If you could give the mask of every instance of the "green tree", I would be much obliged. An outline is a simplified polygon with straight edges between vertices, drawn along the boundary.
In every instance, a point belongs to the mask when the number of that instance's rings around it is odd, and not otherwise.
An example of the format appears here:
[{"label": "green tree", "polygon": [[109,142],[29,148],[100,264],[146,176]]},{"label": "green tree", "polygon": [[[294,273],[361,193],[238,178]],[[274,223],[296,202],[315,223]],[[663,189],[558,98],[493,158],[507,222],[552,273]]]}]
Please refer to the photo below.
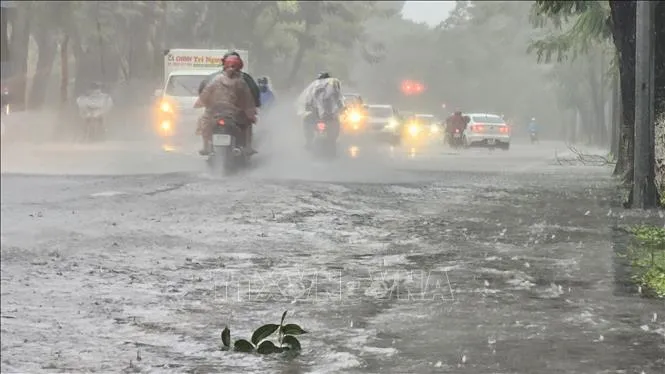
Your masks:
[{"label": "green tree", "polygon": [[[540,51],[557,51],[560,55],[584,49],[588,45],[611,36],[618,54],[622,113],[621,117],[620,142],[618,160],[614,174],[623,175],[624,182],[628,185],[633,184],[633,158],[635,119],[635,33],[636,1],[630,1],[571,1],[536,1],[535,10],[536,14],[558,21],[576,17],[575,26],[567,33],[552,38],[541,45]],[[655,107],[656,118],[661,117],[665,111],[665,90],[661,88],[665,83],[665,42],[665,6],[661,3],[656,3],[656,18],[655,84],[656,88]],[[600,12],[609,6],[609,14]],[[632,205],[632,197],[630,197],[627,205]]]}]

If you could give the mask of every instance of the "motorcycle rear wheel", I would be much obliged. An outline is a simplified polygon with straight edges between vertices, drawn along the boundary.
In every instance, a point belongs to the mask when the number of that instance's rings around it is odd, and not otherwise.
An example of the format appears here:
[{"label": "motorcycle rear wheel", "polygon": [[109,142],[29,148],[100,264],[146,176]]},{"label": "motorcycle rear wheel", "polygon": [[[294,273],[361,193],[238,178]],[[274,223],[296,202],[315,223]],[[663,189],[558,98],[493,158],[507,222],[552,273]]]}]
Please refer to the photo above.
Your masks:
[{"label": "motorcycle rear wheel", "polygon": [[233,156],[231,153],[231,147],[226,147],[218,146],[213,148],[213,154],[209,156],[209,164],[211,172],[215,175],[222,176],[228,175],[233,172],[234,168],[233,161]]}]

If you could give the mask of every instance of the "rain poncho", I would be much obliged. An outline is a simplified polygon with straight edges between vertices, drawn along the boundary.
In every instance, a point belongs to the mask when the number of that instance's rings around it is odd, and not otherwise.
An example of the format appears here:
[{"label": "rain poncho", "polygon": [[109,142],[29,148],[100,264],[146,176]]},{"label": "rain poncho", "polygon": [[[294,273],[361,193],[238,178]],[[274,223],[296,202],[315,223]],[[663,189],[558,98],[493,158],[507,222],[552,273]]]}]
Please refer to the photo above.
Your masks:
[{"label": "rain poncho", "polygon": [[110,96],[104,93],[100,90],[95,90],[87,95],[81,96],[77,99],[77,105],[82,116],[86,118],[91,117],[95,117],[105,115],[113,106],[113,102]]},{"label": "rain poncho", "polygon": [[[248,74],[244,72],[241,72],[243,78],[249,87],[257,108],[261,107],[260,92],[259,88],[254,79]],[[223,74],[223,70],[221,70],[208,76],[201,82],[199,89],[199,96],[205,87],[217,76]]]},{"label": "rain poncho", "polygon": [[340,81],[334,78],[314,80],[301,94],[297,102],[296,109],[298,114],[303,117],[312,114],[316,115],[319,118],[325,118],[329,116],[337,116],[344,107]]},{"label": "rain poncho", "polygon": [[204,88],[199,97],[200,102],[205,108],[204,115],[198,120],[196,133],[199,135],[206,134],[210,134],[212,119],[216,113],[232,115],[236,120],[244,122],[249,122],[254,119],[256,112],[256,107],[249,87],[241,76],[231,77],[222,74],[217,76]]}]

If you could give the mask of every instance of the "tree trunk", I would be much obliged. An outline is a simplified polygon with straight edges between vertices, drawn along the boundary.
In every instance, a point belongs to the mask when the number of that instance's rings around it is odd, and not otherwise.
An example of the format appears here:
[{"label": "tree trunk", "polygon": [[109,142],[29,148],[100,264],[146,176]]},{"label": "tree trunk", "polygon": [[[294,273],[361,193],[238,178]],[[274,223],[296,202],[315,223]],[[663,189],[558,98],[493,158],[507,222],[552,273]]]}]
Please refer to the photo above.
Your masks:
[{"label": "tree trunk", "polygon": [[655,47],[654,76],[654,115],[656,123],[655,127],[655,156],[656,184],[659,189],[659,200],[663,202],[663,195],[665,192],[665,6],[663,2],[655,3],[655,28],[654,43]]},{"label": "tree trunk", "polygon": [[654,91],[652,87],[654,83],[653,77],[654,47],[654,3],[648,2],[639,2],[636,10],[638,21],[636,25],[636,63],[635,68],[636,72],[635,111],[636,115],[635,126],[635,142],[634,171],[631,207],[643,209],[654,208],[657,204],[658,196],[654,179],[654,142],[653,121],[654,117],[653,98]]},{"label": "tree trunk", "polygon": [[69,70],[69,61],[68,57],[69,41],[69,35],[65,35],[63,40],[60,45],[60,55],[61,71],[60,94],[60,98],[61,108],[64,108],[66,106],[68,99]]},{"label": "tree trunk", "polygon": [[74,59],[74,90],[72,93],[73,97],[77,97],[84,93],[92,81],[99,80],[99,73],[97,68],[99,65],[99,60],[96,60],[94,55],[95,49],[88,46],[86,50],[83,47],[83,42],[78,30],[74,28],[71,32],[70,36]]},{"label": "tree trunk", "polygon": [[[614,158],[618,157],[619,149],[619,141],[620,123],[621,109],[620,105],[621,101],[621,94],[619,88],[619,77],[617,76],[613,78],[612,89],[612,103],[611,108],[612,112],[611,119],[612,117],[611,124],[612,128],[611,133],[611,152]],[[618,158],[617,163],[618,165]]]},{"label": "tree trunk", "polygon": [[598,125],[599,137],[598,145],[602,147],[608,147],[608,128],[606,112],[606,106],[607,102],[605,74],[606,74],[606,64],[604,52],[599,50],[599,57],[601,69],[596,73],[598,85],[597,86],[597,95],[596,108]]},{"label": "tree trunk", "polygon": [[16,17],[11,21],[12,30],[9,49],[12,53],[10,61],[12,66],[12,79],[10,91],[13,92],[15,108],[19,110],[25,109],[26,105],[27,71],[31,21],[32,19],[31,2],[19,2],[16,8]]},{"label": "tree trunk", "polygon": [[614,173],[623,175],[624,182],[628,185],[632,184],[633,176],[634,123],[635,115],[635,17],[636,1],[610,1],[613,39],[619,56],[621,103],[622,111],[619,154],[618,161]]},{"label": "tree trunk", "polygon": [[39,109],[44,103],[48,87],[51,80],[51,76],[53,65],[55,61],[57,53],[57,45],[53,34],[53,30],[49,30],[41,27],[33,36],[38,48],[38,57],[35,74],[32,81],[32,86],[28,97],[27,104],[28,109]]},{"label": "tree trunk", "polygon": [[299,39],[299,45],[293,63],[291,71],[288,77],[287,82],[288,87],[292,87],[294,84],[295,78],[297,74],[300,69],[306,52],[310,47],[312,43],[311,43],[309,34],[310,30],[310,25],[305,23],[305,29],[298,39]]},{"label": "tree trunk", "polygon": [[[104,52],[105,46],[100,19],[100,15],[98,13],[98,17],[96,23],[97,31],[98,47],[99,51],[100,75],[102,77],[102,81],[105,82],[107,81],[106,76],[105,61],[105,57]],[[99,3],[97,3],[99,9]]]}]

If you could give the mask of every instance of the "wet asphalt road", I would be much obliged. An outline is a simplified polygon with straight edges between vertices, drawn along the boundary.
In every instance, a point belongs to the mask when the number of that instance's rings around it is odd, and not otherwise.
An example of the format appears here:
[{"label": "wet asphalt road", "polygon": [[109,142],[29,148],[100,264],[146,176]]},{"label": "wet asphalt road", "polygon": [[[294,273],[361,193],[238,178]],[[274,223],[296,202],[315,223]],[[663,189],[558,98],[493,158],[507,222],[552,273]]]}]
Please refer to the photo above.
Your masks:
[{"label": "wet asphalt road", "polygon": [[[157,143],[108,142],[89,146],[44,145],[3,148],[2,211],[2,372],[94,372],[419,373],[660,373],[665,372],[665,303],[641,298],[621,278],[616,254],[626,242],[612,227],[644,219],[617,207],[608,167],[560,166],[551,161],[559,143],[515,144],[510,151],[423,149],[412,155],[409,148],[360,147],[355,158],[349,152],[334,162],[309,161],[297,147],[279,151],[266,146],[251,171],[222,180],[208,176],[193,146],[164,147]],[[303,353],[293,361],[218,351],[220,330],[229,324],[233,339],[249,338],[253,329],[264,323],[276,323],[284,310],[310,333],[302,337]]]}]

